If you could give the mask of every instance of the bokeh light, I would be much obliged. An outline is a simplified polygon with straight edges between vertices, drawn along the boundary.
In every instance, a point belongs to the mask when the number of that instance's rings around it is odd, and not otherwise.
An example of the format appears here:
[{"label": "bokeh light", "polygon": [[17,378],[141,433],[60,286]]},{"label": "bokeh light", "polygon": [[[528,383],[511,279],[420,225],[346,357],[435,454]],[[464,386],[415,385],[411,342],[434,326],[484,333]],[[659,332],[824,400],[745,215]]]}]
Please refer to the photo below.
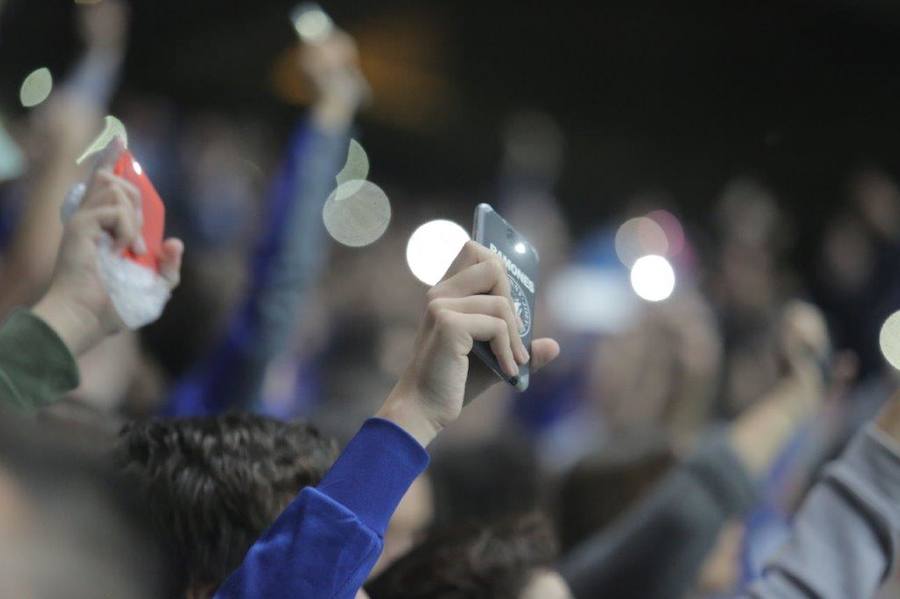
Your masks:
[{"label": "bokeh light", "polygon": [[331,33],[334,27],[333,22],[330,17],[326,14],[318,4],[310,2],[305,2],[295,7],[291,13],[291,21],[297,34],[304,42],[313,43],[321,41],[327,38]]},{"label": "bokeh light", "polygon": [[675,275],[674,270],[666,258],[658,255],[648,255],[640,258],[632,266],[630,278],[632,287],[636,294],[643,299],[652,302],[656,302],[664,300],[671,296],[675,287]]},{"label": "bokeh light", "polygon": [[630,219],[620,226],[616,234],[615,241],[616,254],[625,266],[630,268],[641,256],[651,255],[666,255],[668,250],[668,242],[664,231],[658,223],[647,217],[638,217]]},{"label": "bokeh light", "polygon": [[881,329],[879,339],[880,348],[884,357],[890,365],[896,369],[900,370],[900,310],[887,318]]},{"label": "bokeh light", "polygon": [[550,313],[555,321],[567,330],[582,333],[619,333],[633,324],[639,302],[630,288],[625,271],[619,268],[613,269],[573,266],[564,270],[549,281],[547,287],[547,300]]},{"label": "bokeh light", "polygon": [[[372,182],[351,180],[341,185],[330,194],[323,208],[323,221],[328,232],[338,242],[351,247],[360,247],[368,245],[378,240],[386,230],[390,222],[391,210],[389,199],[383,190]],[[352,193],[347,193],[346,186],[356,190]]]},{"label": "bokeh light", "polygon": [[408,241],[406,251],[406,258],[410,269],[415,277],[427,285],[434,285],[440,281],[464,245],[469,239],[469,235],[463,227],[453,221],[445,220],[433,220],[422,225],[415,230]]},{"label": "bokeh light", "polygon": [[336,177],[339,193],[336,199],[343,199],[352,195],[359,190],[361,185],[367,178],[369,173],[370,167],[368,156],[361,144],[355,140],[351,139],[349,145],[347,159],[343,167]]},{"label": "bokeh light", "polygon": [[53,84],[53,79],[50,71],[47,67],[42,67],[32,72],[24,79],[20,89],[20,101],[22,105],[27,108],[33,107],[38,105],[45,101],[49,96],[52,90]]},{"label": "bokeh light", "polygon": [[660,209],[650,212],[647,217],[657,223],[664,233],[668,247],[666,254],[669,257],[678,256],[684,248],[685,242],[685,236],[683,228],[678,218],[669,211]]},{"label": "bokeh light", "polygon": [[83,161],[97,153],[103,151],[115,137],[119,137],[122,141],[124,146],[128,148],[128,139],[127,132],[122,122],[114,116],[109,115],[104,118],[104,128],[98,136],[78,158],[75,163],[80,165]]}]

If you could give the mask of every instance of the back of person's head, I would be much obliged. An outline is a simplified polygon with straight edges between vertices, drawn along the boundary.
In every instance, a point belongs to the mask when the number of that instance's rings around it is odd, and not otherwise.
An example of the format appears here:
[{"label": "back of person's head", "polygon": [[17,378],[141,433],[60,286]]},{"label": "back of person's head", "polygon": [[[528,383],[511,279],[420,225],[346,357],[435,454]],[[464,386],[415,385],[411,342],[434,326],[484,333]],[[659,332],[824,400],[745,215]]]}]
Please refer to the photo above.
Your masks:
[{"label": "back of person's head", "polygon": [[533,513],[507,519],[490,526],[459,526],[434,534],[399,560],[365,587],[372,599],[517,599],[534,596],[536,591],[545,599],[570,598],[566,585],[550,568],[557,555],[557,545],[549,521],[540,514]]},{"label": "back of person's head", "polygon": [[115,597],[119,599],[170,599],[177,590],[180,574],[178,565],[159,543],[141,497],[112,466],[102,432],[70,422],[36,422],[0,412],[0,556],[0,597],[28,597],[33,599]]},{"label": "back of person's head", "polygon": [[667,443],[660,439],[654,440],[648,439],[638,443],[629,444],[625,441],[599,454],[587,456],[577,463],[561,482],[556,503],[556,520],[563,552],[568,551],[597,532],[606,528],[648,494],[674,463],[674,455]]},{"label": "back of person's head", "polygon": [[184,565],[187,579],[184,584],[196,594],[211,593],[240,563],[253,542],[268,528],[296,494],[304,487],[317,484],[334,461],[337,452],[335,443],[307,424],[280,421],[256,415],[235,413],[211,417],[166,420],[156,419],[127,425],[122,431],[118,457],[124,470],[135,477],[165,542]]},{"label": "back of person's head", "polygon": [[540,490],[541,474],[534,447],[520,435],[505,434],[501,436],[472,443],[435,447],[430,472],[434,489],[435,506],[434,525],[436,529],[449,528],[459,523],[480,522],[489,523],[514,515],[538,509],[542,499]]}]

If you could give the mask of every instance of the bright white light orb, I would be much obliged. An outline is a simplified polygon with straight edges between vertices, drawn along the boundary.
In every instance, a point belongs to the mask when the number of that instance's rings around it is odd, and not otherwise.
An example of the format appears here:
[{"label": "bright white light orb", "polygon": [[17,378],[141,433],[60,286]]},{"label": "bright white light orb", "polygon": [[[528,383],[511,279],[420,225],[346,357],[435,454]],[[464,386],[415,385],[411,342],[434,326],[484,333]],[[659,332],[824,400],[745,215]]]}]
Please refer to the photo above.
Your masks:
[{"label": "bright white light orb", "polygon": [[410,237],[406,250],[406,256],[409,267],[415,277],[427,285],[432,286],[440,281],[464,245],[469,240],[469,236],[465,229],[455,222],[440,219],[427,222],[416,229]]},{"label": "bright white light orb", "polygon": [[881,328],[879,340],[881,352],[890,365],[899,370],[900,370],[900,310],[889,316]]},{"label": "bright white light orb", "polygon": [[523,242],[519,242],[514,245],[514,251],[519,254],[525,254],[527,249],[524,243]]},{"label": "bright white light orb", "polygon": [[133,161],[133,169],[137,175],[141,175],[143,172],[141,165],[136,161]]},{"label": "bright white light orb", "polygon": [[675,272],[671,265],[664,257],[656,255],[650,255],[639,258],[633,265],[630,278],[632,287],[637,295],[646,301],[655,302],[664,300],[671,296],[675,287]]},{"label": "bright white light orb", "polygon": [[296,7],[292,12],[291,19],[293,25],[299,37],[304,41],[310,43],[314,43],[322,41],[328,37],[332,32],[334,27],[331,18],[323,11],[319,5],[311,2],[304,2]]}]

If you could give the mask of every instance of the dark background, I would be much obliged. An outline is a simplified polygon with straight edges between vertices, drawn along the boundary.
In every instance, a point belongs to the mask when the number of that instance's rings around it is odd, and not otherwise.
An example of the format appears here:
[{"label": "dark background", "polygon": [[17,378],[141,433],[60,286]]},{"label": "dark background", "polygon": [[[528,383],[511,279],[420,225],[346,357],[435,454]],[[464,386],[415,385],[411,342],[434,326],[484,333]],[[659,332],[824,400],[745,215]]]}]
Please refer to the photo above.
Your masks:
[{"label": "dark background", "polygon": [[[900,3],[885,1],[704,1],[640,0],[592,3],[378,1],[340,0],[321,3],[339,24],[358,37],[363,58],[378,56],[401,74],[407,69],[429,79],[440,97],[421,110],[425,117],[412,124],[390,115],[364,115],[360,126],[376,180],[398,183],[411,192],[447,189],[484,192],[495,180],[500,153],[499,126],[509,111],[525,107],[543,109],[557,117],[567,137],[567,161],[558,192],[577,231],[620,208],[630,193],[652,187],[666,188],[688,215],[702,216],[727,178],[740,173],[756,174],[772,186],[797,219],[800,233],[811,238],[829,209],[842,199],[847,176],[856,166],[871,162],[893,172],[900,145],[897,140],[900,81]],[[292,1],[190,0],[139,0],[133,3],[133,28],[123,91],[167,96],[186,111],[210,108],[231,113],[263,115],[276,131],[285,133],[297,109],[276,98],[271,81],[274,60],[296,40],[286,17]],[[71,22],[72,3],[62,0],[8,0],[0,25],[3,104],[12,109],[22,76],[44,64],[59,73],[78,51]],[[381,86],[403,95],[404,76]],[[428,96],[413,84],[407,97]]]}]

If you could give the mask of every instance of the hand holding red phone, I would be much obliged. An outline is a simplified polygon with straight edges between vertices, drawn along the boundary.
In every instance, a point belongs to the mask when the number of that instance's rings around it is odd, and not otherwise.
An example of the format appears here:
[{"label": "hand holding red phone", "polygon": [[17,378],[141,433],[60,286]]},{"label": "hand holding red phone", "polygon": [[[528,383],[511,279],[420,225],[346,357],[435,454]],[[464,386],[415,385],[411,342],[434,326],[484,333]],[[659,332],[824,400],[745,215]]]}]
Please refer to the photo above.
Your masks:
[{"label": "hand holding red phone", "polygon": [[[123,320],[113,300],[101,267],[101,254],[105,251],[133,255],[146,262],[150,251],[145,234],[141,192],[138,186],[113,172],[114,166],[122,155],[122,146],[115,146],[107,152],[88,183],[82,200],[66,223],[49,291],[33,310],[56,330],[73,354],[81,353],[104,337],[123,329]],[[153,273],[169,291],[178,284],[184,245],[178,239],[160,240],[152,259],[158,270]]]}]

